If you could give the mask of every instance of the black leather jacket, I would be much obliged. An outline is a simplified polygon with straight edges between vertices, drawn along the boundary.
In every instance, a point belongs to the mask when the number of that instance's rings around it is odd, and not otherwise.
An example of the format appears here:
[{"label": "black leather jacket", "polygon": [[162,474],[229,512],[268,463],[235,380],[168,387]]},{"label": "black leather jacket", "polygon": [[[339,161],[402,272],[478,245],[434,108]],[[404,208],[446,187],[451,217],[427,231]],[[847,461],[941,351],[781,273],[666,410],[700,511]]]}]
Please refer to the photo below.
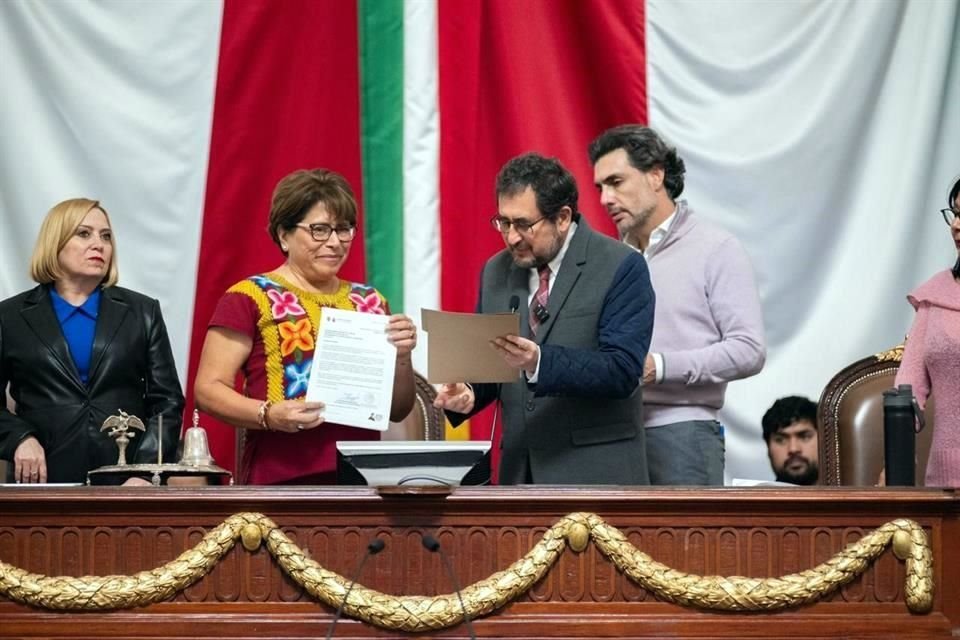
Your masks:
[{"label": "black leather jacket", "polygon": [[105,419],[122,411],[138,416],[147,426],[146,434],[137,430],[125,453],[129,463],[157,462],[157,416],[163,415],[164,461],[173,462],[181,429],[184,399],[158,301],[119,286],[102,289],[87,386],[81,381],[50,300],[49,285],[42,285],[0,302],[0,390],[9,385],[17,414],[12,413],[0,402],[0,459],[12,460],[15,449],[26,437],[35,436],[44,448],[49,482],[84,482],[88,470],[117,463],[118,453],[116,442],[100,429]]}]

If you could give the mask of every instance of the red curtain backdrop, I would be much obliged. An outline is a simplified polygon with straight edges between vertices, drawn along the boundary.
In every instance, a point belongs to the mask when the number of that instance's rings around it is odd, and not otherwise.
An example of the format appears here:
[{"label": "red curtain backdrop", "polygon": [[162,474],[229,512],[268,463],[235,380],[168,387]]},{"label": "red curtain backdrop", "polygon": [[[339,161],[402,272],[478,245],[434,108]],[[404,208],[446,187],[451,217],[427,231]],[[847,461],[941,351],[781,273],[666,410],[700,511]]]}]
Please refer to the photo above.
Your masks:
[{"label": "red curtain backdrop", "polygon": [[[362,192],[360,148],[357,14],[355,0],[285,0],[282,4],[265,0],[225,0],[201,244],[187,389],[189,410],[193,408],[193,384],[207,323],[221,294],[235,282],[247,276],[276,268],[284,259],[266,231],[271,193],[278,180],[295,169],[325,167],[343,173],[359,197]],[[205,417],[203,424],[208,428],[212,452],[219,465],[233,468],[234,429]],[[360,281],[364,279],[363,234],[358,232],[342,276]]]},{"label": "red curtain backdrop", "polygon": [[[586,153],[587,144],[606,127],[629,122],[647,122],[644,3],[633,0],[584,1],[580,0],[486,0],[482,2],[439,2],[440,207],[441,213],[442,307],[454,311],[474,310],[482,265],[504,245],[487,220],[496,212],[495,175],[507,160],[529,150],[557,157],[576,176],[580,194],[580,208],[595,229],[614,234],[615,227],[599,206]],[[471,421],[472,438],[479,439],[490,436],[491,409]]]},{"label": "red curtain backdrop", "polygon": [[[439,69],[442,304],[448,310],[473,310],[482,263],[503,246],[488,222],[496,207],[493,191],[496,172],[509,158],[531,149],[557,157],[574,172],[580,186],[581,208],[594,227],[613,234],[614,228],[597,204],[585,145],[601,130],[621,122],[646,122],[644,4],[633,0],[586,2],[578,0],[487,0],[483,2],[439,2]],[[279,178],[296,169],[324,166],[341,172],[361,195],[360,116],[356,0],[225,0],[187,388],[188,408],[193,407],[193,381],[208,320],[222,292],[238,279],[279,266],[283,258],[265,231],[271,192]],[[219,464],[232,468],[234,430],[206,418],[213,453]],[[351,279],[364,280],[362,233],[358,235],[342,275]],[[489,433],[489,414],[472,422],[474,439]]]}]

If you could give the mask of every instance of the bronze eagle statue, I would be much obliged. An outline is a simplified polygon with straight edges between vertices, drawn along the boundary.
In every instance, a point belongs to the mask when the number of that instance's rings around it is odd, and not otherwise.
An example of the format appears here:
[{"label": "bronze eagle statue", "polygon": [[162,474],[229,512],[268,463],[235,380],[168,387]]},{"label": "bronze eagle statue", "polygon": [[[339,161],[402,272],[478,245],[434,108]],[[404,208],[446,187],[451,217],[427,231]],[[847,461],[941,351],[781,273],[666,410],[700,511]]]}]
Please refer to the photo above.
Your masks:
[{"label": "bronze eagle statue", "polygon": [[119,450],[118,466],[126,465],[125,450],[127,445],[135,434],[129,431],[132,429],[137,429],[145,432],[146,428],[144,424],[137,416],[128,414],[121,409],[119,415],[109,416],[104,422],[101,427],[101,432],[109,430],[108,435],[116,440]]}]

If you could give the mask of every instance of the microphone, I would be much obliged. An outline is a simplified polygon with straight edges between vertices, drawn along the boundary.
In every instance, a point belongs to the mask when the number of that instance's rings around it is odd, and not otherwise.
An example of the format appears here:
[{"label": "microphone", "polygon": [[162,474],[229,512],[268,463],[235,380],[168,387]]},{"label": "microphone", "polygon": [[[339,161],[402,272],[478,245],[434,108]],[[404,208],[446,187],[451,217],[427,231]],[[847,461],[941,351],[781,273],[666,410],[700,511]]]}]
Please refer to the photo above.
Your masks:
[{"label": "microphone", "polygon": [[549,317],[549,313],[546,308],[537,302],[533,310],[533,312],[541,324],[547,321]]},{"label": "microphone", "polygon": [[[490,449],[487,454],[490,458],[491,462],[491,472],[490,476],[485,484],[489,484],[492,480],[492,451],[493,451],[498,418],[500,413],[500,401],[502,390],[502,383],[497,383],[497,393],[494,402],[494,408],[489,439],[490,445]],[[516,295],[512,295],[509,302],[510,313],[517,313],[520,303],[520,298]]]},{"label": "microphone", "polygon": [[370,557],[377,554],[385,548],[385,542],[379,538],[375,538],[368,544],[365,552],[355,572],[350,581],[333,619],[328,629],[325,640],[330,640],[333,636],[334,631],[337,624],[342,615],[343,609],[352,590],[361,573],[364,566]]},{"label": "microphone", "polygon": [[431,535],[425,534],[422,538],[422,544],[430,552],[439,554],[456,593],[464,616],[464,620],[471,640],[476,640],[476,635],[474,631],[470,617],[463,600],[460,588],[453,569],[448,557],[442,548],[439,541]]}]

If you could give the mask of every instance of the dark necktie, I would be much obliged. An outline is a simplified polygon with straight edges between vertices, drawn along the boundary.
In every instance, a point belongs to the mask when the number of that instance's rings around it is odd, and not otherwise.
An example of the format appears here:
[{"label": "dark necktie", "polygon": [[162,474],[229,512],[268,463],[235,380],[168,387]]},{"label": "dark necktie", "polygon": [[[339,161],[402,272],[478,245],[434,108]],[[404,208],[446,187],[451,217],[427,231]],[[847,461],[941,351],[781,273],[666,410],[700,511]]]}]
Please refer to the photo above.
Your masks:
[{"label": "dark necktie", "polygon": [[538,267],[539,279],[539,286],[531,302],[530,309],[530,324],[532,335],[536,336],[542,317],[545,321],[547,315],[546,310],[548,302],[549,292],[549,282],[551,271],[548,265],[543,265]]}]

